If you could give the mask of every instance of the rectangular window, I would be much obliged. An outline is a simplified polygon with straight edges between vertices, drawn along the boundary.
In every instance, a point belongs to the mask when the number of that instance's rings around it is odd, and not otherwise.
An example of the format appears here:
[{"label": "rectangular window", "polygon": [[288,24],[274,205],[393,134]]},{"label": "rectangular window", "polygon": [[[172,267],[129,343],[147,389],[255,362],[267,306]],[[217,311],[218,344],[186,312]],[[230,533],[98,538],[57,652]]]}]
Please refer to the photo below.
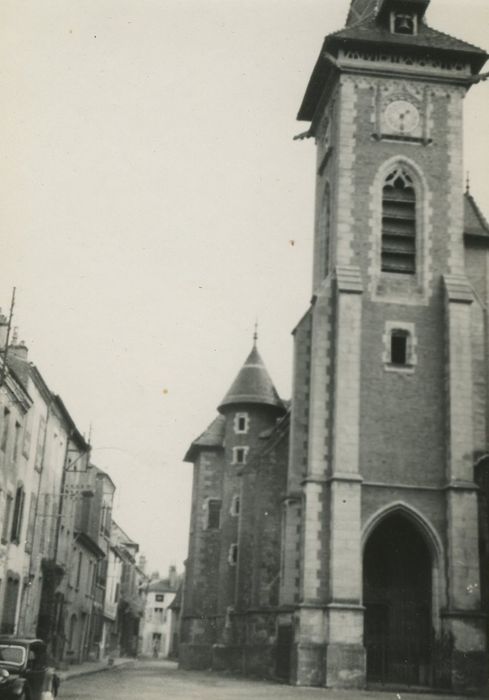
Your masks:
[{"label": "rectangular window", "polygon": [[156,602],[163,602],[164,600],[164,595],[160,594],[157,594],[155,597]]},{"label": "rectangular window", "polygon": [[42,469],[42,462],[44,446],[45,434],[46,422],[45,418],[41,415],[39,422],[38,432],[37,439],[36,448],[35,465],[35,469],[40,472]]},{"label": "rectangular window", "polygon": [[249,414],[245,412],[241,413],[236,413],[234,420],[234,432],[237,434],[246,434],[249,429]]},{"label": "rectangular window", "polygon": [[34,536],[35,525],[36,517],[37,501],[37,497],[35,493],[31,493],[31,497],[30,501],[29,512],[28,524],[26,536],[25,550],[28,552],[32,551]]},{"label": "rectangular window", "polygon": [[18,575],[8,577],[6,586],[1,629],[1,633],[10,635],[14,633],[17,604],[20,586],[19,584],[20,580]]},{"label": "rectangular window", "polygon": [[11,541],[15,543],[19,543],[23,517],[25,497],[25,492],[23,486],[19,486],[16,491],[13,519],[12,518]]},{"label": "rectangular window", "polygon": [[3,422],[1,430],[0,449],[4,452],[6,452],[8,439],[8,435],[10,415],[10,412],[6,407],[3,412]]},{"label": "rectangular window", "polygon": [[76,589],[79,589],[80,585],[81,578],[82,566],[83,555],[81,551],[78,554],[77,574],[76,575]]},{"label": "rectangular window", "polygon": [[233,464],[246,464],[247,460],[248,447],[233,447]]},{"label": "rectangular window", "polygon": [[407,365],[407,343],[408,337],[406,332],[398,331],[393,331],[391,338],[391,360],[392,364],[401,365]]},{"label": "rectangular window", "polygon": [[228,562],[231,566],[235,566],[237,564],[238,556],[238,545],[233,543],[230,547],[228,557]]},{"label": "rectangular window", "polygon": [[207,529],[220,529],[221,509],[221,500],[215,499],[209,499],[207,506],[208,511],[207,516]]},{"label": "rectangular window", "polygon": [[14,444],[13,455],[13,459],[14,463],[16,462],[19,454],[20,443],[21,431],[22,426],[17,420],[15,423]]},{"label": "rectangular window", "polygon": [[230,512],[233,517],[237,517],[239,515],[240,509],[240,497],[237,495],[233,497]]},{"label": "rectangular window", "polygon": [[47,554],[47,548],[48,542],[47,542],[49,530],[48,529],[50,521],[51,499],[49,494],[44,494],[43,499],[43,504],[40,511],[40,543],[39,545],[41,554]]},{"label": "rectangular window", "polygon": [[6,543],[7,541],[10,523],[10,518],[13,500],[13,496],[11,494],[7,494],[5,504],[4,518],[3,522],[2,531],[2,543]]},{"label": "rectangular window", "polygon": [[31,439],[32,423],[33,417],[33,413],[30,411],[24,421],[24,431],[22,445],[22,452],[26,459],[30,458]]}]

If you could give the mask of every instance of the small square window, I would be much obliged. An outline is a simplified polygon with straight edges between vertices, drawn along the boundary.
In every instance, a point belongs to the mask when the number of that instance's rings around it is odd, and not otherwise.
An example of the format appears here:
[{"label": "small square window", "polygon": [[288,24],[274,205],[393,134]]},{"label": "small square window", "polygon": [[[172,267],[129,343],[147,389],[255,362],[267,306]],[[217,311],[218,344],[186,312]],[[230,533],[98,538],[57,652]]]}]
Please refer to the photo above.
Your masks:
[{"label": "small square window", "polygon": [[233,464],[246,464],[247,459],[248,447],[233,447]]},{"label": "small square window", "polygon": [[158,602],[163,602],[164,600],[164,595],[160,594],[157,594],[155,597],[155,601]]},{"label": "small square window", "polygon": [[246,434],[249,429],[249,417],[248,413],[236,413],[234,420],[234,432],[237,434]]},{"label": "small square window", "polygon": [[383,335],[383,350],[382,357],[386,371],[399,371],[410,374],[414,372],[418,361],[417,356],[417,350],[418,342],[415,329],[415,324],[402,321],[387,321],[385,327],[385,331]]}]

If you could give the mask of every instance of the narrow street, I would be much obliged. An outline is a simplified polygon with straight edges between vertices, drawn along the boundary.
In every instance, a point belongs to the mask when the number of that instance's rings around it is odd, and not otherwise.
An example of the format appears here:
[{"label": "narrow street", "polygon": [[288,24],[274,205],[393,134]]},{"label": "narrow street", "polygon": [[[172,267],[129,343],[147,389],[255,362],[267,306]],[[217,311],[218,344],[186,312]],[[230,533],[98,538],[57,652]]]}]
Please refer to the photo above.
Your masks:
[{"label": "narrow street", "polygon": [[456,696],[408,694],[392,692],[336,691],[320,689],[301,688],[235,677],[208,672],[180,671],[175,663],[163,661],[138,661],[122,668],[74,678],[62,684],[59,700],[135,700],[150,700],[163,698],[169,700],[264,700],[271,698],[306,700],[324,697],[328,700],[404,700],[413,699],[462,700]]}]

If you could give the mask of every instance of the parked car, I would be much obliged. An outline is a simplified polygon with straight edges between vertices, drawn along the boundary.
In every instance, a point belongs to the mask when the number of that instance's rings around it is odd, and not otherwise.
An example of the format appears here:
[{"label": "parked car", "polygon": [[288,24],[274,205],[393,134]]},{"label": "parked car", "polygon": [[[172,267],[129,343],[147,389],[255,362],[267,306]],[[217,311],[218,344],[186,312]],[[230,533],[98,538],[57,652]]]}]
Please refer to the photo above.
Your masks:
[{"label": "parked car", "polygon": [[45,643],[39,639],[26,639],[0,636],[0,700],[52,700],[57,694],[59,686],[59,678],[52,667],[48,663],[48,657]]}]

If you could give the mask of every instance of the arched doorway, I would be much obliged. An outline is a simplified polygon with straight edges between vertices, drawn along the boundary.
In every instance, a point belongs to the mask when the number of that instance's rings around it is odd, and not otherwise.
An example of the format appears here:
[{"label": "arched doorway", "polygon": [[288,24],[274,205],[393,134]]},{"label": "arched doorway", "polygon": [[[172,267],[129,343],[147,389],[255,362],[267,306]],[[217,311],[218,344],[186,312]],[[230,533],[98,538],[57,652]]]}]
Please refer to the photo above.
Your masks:
[{"label": "arched doorway", "polygon": [[427,686],[431,684],[431,659],[432,637],[431,611],[432,603],[432,560],[429,548],[419,529],[410,518],[398,511],[384,518],[371,533],[365,545],[363,567],[363,596],[365,608],[364,640],[367,656],[367,681],[374,682]]}]

